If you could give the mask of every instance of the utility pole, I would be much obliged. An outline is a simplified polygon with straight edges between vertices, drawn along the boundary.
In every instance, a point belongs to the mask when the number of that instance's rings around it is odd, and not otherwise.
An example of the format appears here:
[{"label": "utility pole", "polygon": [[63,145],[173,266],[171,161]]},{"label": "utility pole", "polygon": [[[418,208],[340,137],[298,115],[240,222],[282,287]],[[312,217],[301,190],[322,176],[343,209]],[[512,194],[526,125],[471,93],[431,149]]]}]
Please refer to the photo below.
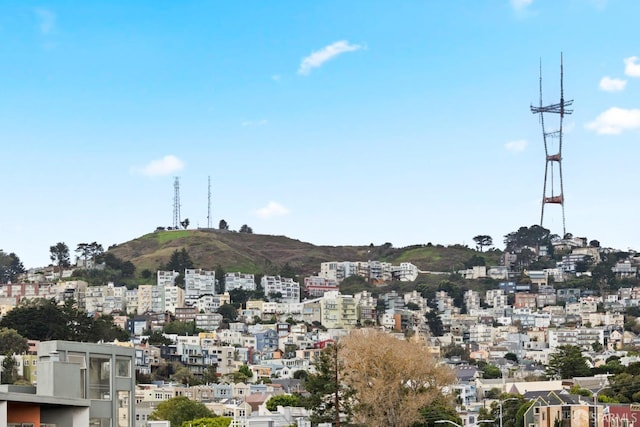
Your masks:
[{"label": "utility pole", "polygon": [[339,390],[339,376],[338,372],[339,368],[338,363],[338,345],[337,343],[333,345],[335,346],[334,353],[334,364],[335,374],[334,378],[335,384],[335,426],[340,427],[340,413]]}]

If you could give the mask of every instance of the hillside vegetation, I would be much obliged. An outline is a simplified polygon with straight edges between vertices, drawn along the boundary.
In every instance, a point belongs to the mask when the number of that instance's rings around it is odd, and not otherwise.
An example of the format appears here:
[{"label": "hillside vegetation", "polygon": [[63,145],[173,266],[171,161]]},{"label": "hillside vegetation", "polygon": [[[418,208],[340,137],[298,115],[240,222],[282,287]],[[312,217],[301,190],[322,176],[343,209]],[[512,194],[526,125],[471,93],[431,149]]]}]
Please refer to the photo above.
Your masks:
[{"label": "hillside vegetation", "polygon": [[226,271],[236,271],[258,274],[276,274],[287,264],[301,275],[309,275],[319,271],[321,262],[334,261],[358,261],[377,260],[398,264],[402,262],[411,262],[423,271],[451,271],[463,268],[465,263],[476,254],[485,257],[487,265],[497,265],[500,251],[488,251],[481,254],[472,249],[459,245],[445,247],[440,245],[415,245],[403,248],[395,248],[389,243],[379,246],[319,246],[282,236],[241,233],[223,230],[187,230],[157,231],[109,248],[109,252],[121,259],[133,262],[138,272],[147,269],[154,271],[166,264],[174,251],[185,249],[196,267],[213,270],[219,265]]}]

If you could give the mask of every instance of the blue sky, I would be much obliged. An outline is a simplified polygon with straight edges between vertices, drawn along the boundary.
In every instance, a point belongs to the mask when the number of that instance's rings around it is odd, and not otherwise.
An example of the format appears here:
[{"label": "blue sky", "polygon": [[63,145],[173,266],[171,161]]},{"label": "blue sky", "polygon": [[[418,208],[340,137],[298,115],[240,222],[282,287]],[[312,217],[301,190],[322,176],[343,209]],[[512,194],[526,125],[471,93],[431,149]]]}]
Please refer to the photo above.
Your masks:
[{"label": "blue sky", "polygon": [[[488,233],[501,248],[504,234],[539,222],[545,160],[539,123],[528,107],[539,102],[539,69],[542,62],[544,104],[559,102],[560,52],[564,55],[565,99],[574,99],[574,113],[566,117],[563,166],[567,231],[620,249],[639,248],[640,228],[636,226],[638,141],[640,126],[640,48],[635,35],[640,3],[631,0],[341,1],[189,1],[33,2],[19,0],[0,2],[0,145],[4,201],[0,216],[0,249],[18,254],[28,268],[49,264],[49,246],[63,240],[73,251],[78,243],[96,241],[106,246],[124,242],[173,223],[173,177],[180,176],[181,214],[194,227],[207,225],[207,179],[212,178],[212,225],[224,218],[234,230],[247,223],[257,233],[283,235],[320,245],[413,244],[473,244],[473,236]],[[559,206],[547,205],[544,226],[561,235],[562,223]],[[557,116],[547,119],[547,129],[557,127]]]}]

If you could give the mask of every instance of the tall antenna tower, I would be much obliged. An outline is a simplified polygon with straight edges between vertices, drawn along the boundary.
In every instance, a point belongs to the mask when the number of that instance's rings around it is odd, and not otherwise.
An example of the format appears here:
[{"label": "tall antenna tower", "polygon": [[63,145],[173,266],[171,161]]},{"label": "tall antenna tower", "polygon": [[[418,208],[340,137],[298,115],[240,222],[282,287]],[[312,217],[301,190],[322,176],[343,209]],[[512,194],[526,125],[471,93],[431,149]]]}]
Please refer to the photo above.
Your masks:
[{"label": "tall antenna tower", "polygon": [[[565,114],[570,114],[574,111],[566,108],[573,105],[573,100],[565,101],[563,90],[563,58],[561,53],[560,72],[560,103],[543,106],[542,87],[542,66],[540,61],[540,72],[539,76],[540,95],[539,106],[530,106],[532,114],[539,114],[546,157],[543,192],[540,221],[540,226],[543,225],[545,206],[547,204],[552,204],[561,205],[562,213],[563,237],[566,233],[565,211],[564,204],[565,200],[563,186],[562,163],[563,121]],[[548,132],[545,127],[545,113],[559,114],[559,126],[557,130]]]},{"label": "tall antenna tower", "polygon": [[173,218],[173,229],[179,229],[181,225],[180,210],[180,188],[179,177],[176,176],[174,180],[174,197]]},{"label": "tall antenna tower", "polygon": [[211,229],[212,228],[211,219],[211,180],[209,175],[208,180],[208,204],[207,223],[207,228]]}]

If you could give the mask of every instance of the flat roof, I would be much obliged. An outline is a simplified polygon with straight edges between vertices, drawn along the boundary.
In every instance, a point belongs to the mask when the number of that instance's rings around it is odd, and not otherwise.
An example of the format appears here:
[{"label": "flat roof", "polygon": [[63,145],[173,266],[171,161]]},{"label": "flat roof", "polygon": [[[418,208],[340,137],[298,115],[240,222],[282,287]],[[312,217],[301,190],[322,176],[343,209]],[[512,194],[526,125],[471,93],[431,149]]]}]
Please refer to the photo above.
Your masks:
[{"label": "flat roof", "polygon": [[70,398],[65,397],[45,396],[34,394],[15,392],[0,392],[0,401],[26,403],[31,403],[52,406],[75,407],[90,407],[92,402],[88,399]]}]

